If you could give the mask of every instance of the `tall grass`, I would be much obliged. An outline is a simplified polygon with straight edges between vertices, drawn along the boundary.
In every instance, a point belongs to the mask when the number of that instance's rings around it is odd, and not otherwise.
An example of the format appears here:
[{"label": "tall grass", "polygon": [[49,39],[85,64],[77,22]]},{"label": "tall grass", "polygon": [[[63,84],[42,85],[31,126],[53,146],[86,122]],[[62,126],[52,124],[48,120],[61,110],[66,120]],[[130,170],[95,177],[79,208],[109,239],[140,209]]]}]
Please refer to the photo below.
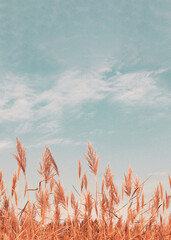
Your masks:
[{"label": "tall grass", "polygon": [[[131,166],[128,170],[128,174],[124,174],[124,179],[121,191],[119,191],[113,179],[113,175],[109,166],[107,167],[100,185],[97,180],[99,158],[90,143],[88,143],[87,152],[84,156],[90,169],[95,179],[95,192],[92,194],[88,188],[88,182],[86,172],[82,173],[82,165],[80,159],[78,163],[78,171],[79,189],[75,189],[70,195],[66,195],[61,182],[58,168],[48,146],[42,155],[39,172],[41,178],[37,189],[28,189],[26,170],[26,152],[17,137],[17,153],[13,155],[18,163],[18,168],[13,176],[10,194],[3,180],[2,172],[0,172],[0,239],[6,240],[37,239],[47,240],[72,239],[78,240],[83,239],[132,239],[171,239],[171,214],[169,214],[169,203],[171,196],[167,191],[164,191],[160,181],[151,197],[146,199],[142,189],[148,178],[142,183],[137,176],[133,179]],[[24,174],[25,184],[24,194],[25,200],[25,206],[21,210],[18,205],[19,185],[20,174]],[[30,202],[29,191],[35,191],[35,202]],[[171,189],[171,177],[168,175],[170,187]],[[65,215],[65,219],[61,218]]]}]

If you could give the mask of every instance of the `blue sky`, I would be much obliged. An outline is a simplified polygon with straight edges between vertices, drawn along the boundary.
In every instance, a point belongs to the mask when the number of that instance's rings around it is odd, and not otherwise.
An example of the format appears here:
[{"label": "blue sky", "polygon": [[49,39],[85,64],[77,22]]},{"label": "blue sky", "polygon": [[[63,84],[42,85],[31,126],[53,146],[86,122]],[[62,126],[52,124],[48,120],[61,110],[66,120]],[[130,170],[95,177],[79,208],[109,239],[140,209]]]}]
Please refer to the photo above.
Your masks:
[{"label": "blue sky", "polygon": [[78,161],[80,157],[85,169],[87,169],[82,152],[86,152],[87,142],[90,141],[96,149],[100,156],[100,165],[99,178],[109,162],[116,179],[120,182],[130,163],[133,169],[143,180],[151,174],[151,182],[156,182],[161,178],[166,185],[167,175],[171,170],[171,123],[171,70],[170,65],[171,57],[170,53],[171,31],[171,2],[166,0],[144,1],[103,0],[93,1],[72,0],[62,1],[58,0],[24,1],[6,1],[0,3],[0,145],[1,168],[7,181],[12,178],[12,174],[17,166],[16,162],[10,153],[15,151],[15,139],[17,135],[26,148],[27,154],[27,176],[32,188],[39,182],[37,171],[42,153],[48,143],[57,162],[66,190],[72,189],[72,183],[76,184],[78,177]]}]

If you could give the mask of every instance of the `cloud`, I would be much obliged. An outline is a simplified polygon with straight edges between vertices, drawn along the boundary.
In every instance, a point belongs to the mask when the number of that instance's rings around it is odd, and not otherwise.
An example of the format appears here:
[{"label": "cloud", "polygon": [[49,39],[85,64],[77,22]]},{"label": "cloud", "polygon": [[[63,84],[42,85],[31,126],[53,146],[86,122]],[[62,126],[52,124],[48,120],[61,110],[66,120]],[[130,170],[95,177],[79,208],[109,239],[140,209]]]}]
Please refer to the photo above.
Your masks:
[{"label": "cloud", "polygon": [[42,103],[46,103],[39,112],[40,116],[44,116],[48,112],[52,113],[57,112],[60,114],[64,107],[74,107],[78,105],[81,105],[87,102],[94,101],[98,101],[103,99],[106,97],[107,93],[110,89],[107,82],[105,82],[102,78],[103,73],[95,73],[95,72],[83,74],[79,71],[67,71],[66,73],[62,74],[56,82],[53,88],[40,94],[37,99],[37,104],[41,105]]},{"label": "cloud", "polygon": [[162,71],[156,72],[148,72],[144,71],[146,72],[139,72],[124,74],[120,74],[113,79],[113,98],[112,96],[113,101],[117,101],[122,102],[129,105],[139,103],[137,104],[146,105],[152,105],[159,104],[163,105],[171,103],[171,94],[165,89],[158,87],[157,83],[158,77],[157,79],[158,74]]},{"label": "cloud", "polygon": [[98,136],[102,135],[104,131],[101,129],[94,129],[90,131],[89,134],[91,136]]},{"label": "cloud", "polygon": [[16,129],[23,133],[29,132],[37,121],[38,129],[59,130],[59,125],[62,114],[68,109],[78,109],[84,104],[89,102],[101,100],[105,98],[109,89],[108,85],[109,84],[102,79],[103,71],[89,73],[83,74],[79,71],[74,70],[72,71],[68,71],[56,77],[56,79],[50,88],[44,90],[41,85],[43,80],[39,79],[39,85],[35,88],[33,80],[16,76],[10,74],[3,76],[3,81],[1,82],[0,97],[0,123],[9,121],[10,122],[17,122],[19,126]]},{"label": "cloud", "polygon": [[105,134],[112,135],[116,133],[114,132],[116,131],[112,130],[105,131],[101,129],[96,129],[98,128],[91,130],[89,133],[90,136],[99,136],[103,134]]},{"label": "cloud", "polygon": [[84,144],[84,142],[78,141],[74,141],[70,139],[58,138],[53,138],[55,139],[51,139],[40,142],[40,143],[28,146],[28,148],[36,147],[40,147],[50,145],[48,146],[55,145],[69,145],[67,144],[71,145],[69,144],[74,145],[79,145]]},{"label": "cloud", "polygon": [[20,134],[23,133],[21,134],[27,133],[31,131],[33,126],[32,125],[31,119],[30,121],[28,120],[23,120],[25,121],[21,121],[21,122],[17,128],[15,130],[16,136],[19,132]]},{"label": "cloud", "polygon": [[32,109],[34,98],[32,91],[24,82],[25,82],[25,78],[16,77],[12,75],[5,75],[1,83],[0,94],[0,122],[7,121],[16,121],[26,119],[30,119],[33,115]]},{"label": "cloud", "polygon": [[12,148],[14,147],[14,145],[11,141],[7,140],[3,140],[5,141],[0,141],[0,151],[4,151],[2,150]]},{"label": "cloud", "polygon": [[115,74],[111,77],[107,77],[111,70],[111,67],[104,66],[97,69],[90,69],[89,72],[83,72],[76,70],[67,71],[62,74],[55,77],[53,75],[53,81],[48,80],[52,85],[48,85],[49,89],[42,89],[42,79],[37,79],[38,85],[35,89],[34,80],[28,79],[24,77],[18,77],[11,75],[5,75],[1,84],[0,95],[0,122],[12,121],[20,124],[17,130],[25,133],[30,131],[33,127],[38,126],[35,128],[45,131],[58,131],[61,127],[63,114],[69,110],[74,111],[76,115],[80,115],[80,113],[86,104],[90,104],[94,102],[98,102],[107,99],[113,102],[123,103],[129,106],[134,105],[143,106],[163,106],[171,103],[171,93],[165,89],[158,86],[160,72],[167,71],[165,70],[136,72],[123,74],[119,73]]}]

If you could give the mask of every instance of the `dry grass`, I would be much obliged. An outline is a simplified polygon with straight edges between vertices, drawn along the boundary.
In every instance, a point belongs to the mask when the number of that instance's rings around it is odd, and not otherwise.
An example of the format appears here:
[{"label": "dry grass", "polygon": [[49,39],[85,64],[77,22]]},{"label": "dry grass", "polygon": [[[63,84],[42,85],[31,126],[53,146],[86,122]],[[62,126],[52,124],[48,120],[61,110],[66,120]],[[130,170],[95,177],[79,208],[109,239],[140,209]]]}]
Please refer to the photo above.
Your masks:
[{"label": "dry grass", "polygon": [[[82,173],[82,165],[80,159],[78,166],[78,176],[80,188],[69,196],[65,194],[59,175],[58,168],[48,146],[42,156],[39,172],[41,177],[38,189],[28,189],[27,185],[26,168],[26,152],[17,137],[17,154],[13,154],[18,163],[18,169],[13,176],[11,190],[11,194],[8,194],[8,190],[3,180],[2,172],[0,172],[0,240],[19,240],[24,239],[29,240],[33,239],[46,240],[73,239],[77,240],[84,239],[92,240],[99,239],[120,239],[124,240],[129,239],[131,240],[136,239],[171,239],[171,214],[169,214],[169,204],[171,196],[167,191],[164,192],[163,187],[160,181],[151,197],[146,199],[143,192],[143,187],[147,180],[141,182],[137,176],[133,179],[131,166],[128,170],[128,175],[124,174],[124,181],[122,184],[122,189],[120,193],[114,181],[110,166],[108,166],[104,174],[101,186],[98,185],[97,178],[99,159],[93,147],[88,142],[87,154],[84,155],[89,167],[95,178],[95,192],[93,195],[88,188],[88,182],[86,173]],[[20,168],[24,174],[25,184],[24,196],[25,198],[25,205],[23,209],[19,209],[18,204]],[[29,191],[35,191],[35,197],[36,201],[32,203],[29,197]],[[171,189],[171,179],[169,174],[168,177],[169,183]],[[122,215],[123,211],[127,214]],[[65,216],[64,220],[61,216]]]}]

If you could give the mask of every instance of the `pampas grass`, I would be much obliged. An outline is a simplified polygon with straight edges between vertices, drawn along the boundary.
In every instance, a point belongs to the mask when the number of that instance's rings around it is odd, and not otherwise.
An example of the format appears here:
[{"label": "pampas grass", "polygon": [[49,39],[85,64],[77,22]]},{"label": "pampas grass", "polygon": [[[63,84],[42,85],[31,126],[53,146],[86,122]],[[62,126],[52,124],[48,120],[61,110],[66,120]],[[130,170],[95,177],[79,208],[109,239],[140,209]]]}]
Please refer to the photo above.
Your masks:
[{"label": "pampas grass", "polygon": [[[0,170],[0,240],[4,239],[13,240],[35,240],[33,239],[45,240],[76,239],[74,240],[86,239],[90,240],[101,239],[131,240],[136,239],[171,239],[171,214],[169,214],[169,207],[171,196],[169,192],[164,189],[160,181],[150,198],[147,198],[143,192],[143,188],[149,179],[141,182],[137,175],[133,179],[132,172],[132,168],[129,166],[128,173],[124,175],[121,192],[116,186],[110,166],[106,167],[100,187],[97,178],[99,163],[99,157],[92,145],[88,142],[87,152],[84,156],[90,170],[95,177],[95,193],[90,193],[86,171],[82,173],[82,165],[80,159],[78,163],[78,173],[79,189],[74,188],[75,192],[71,192],[71,195],[66,195],[61,181],[59,175],[59,170],[48,145],[43,153],[38,172],[40,175],[39,187],[35,189],[28,189],[27,185],[26,168],[26,151],[17,137],[17,153],[12,155],[17,159],[18,167],[14,174],[12,179],[11,194],[9,194],[3,179],[2,173]],[[25,205],[21,210],[18,205],[20,173],[21,168],[25,179],[25,188],[24,193]],[[29,191],[35,191],[35,201],[31,202],[29,196]],[[171,188],[171,178],[168,174],[168,180]]]}]

